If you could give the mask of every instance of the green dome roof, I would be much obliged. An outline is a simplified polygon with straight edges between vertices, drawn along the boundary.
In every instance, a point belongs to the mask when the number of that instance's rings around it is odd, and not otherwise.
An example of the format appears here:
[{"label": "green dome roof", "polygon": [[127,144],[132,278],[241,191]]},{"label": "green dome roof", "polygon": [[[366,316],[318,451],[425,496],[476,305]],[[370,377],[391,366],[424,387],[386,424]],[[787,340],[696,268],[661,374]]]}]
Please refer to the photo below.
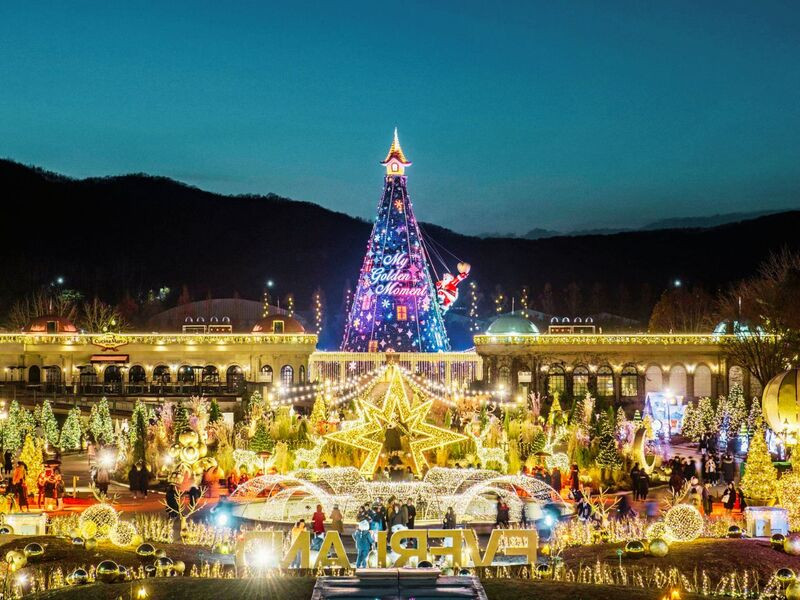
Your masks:
[{"label": "green dome roof", "polygon": [[539,330],[531,321],[519,314],[506,314],[498,317],[492,322],[488,328],[486,333],[490,335],[534,335],[539,334]]}]

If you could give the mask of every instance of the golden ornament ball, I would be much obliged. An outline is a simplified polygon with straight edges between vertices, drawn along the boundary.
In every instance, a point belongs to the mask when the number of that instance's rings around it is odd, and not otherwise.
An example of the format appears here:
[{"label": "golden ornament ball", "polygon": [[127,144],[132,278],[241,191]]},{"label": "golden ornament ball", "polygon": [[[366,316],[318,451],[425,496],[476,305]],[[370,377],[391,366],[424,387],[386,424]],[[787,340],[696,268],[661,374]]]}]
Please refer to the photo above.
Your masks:
[{"label": "golden ornament ball", "polygon": [[13,535],[14,531],[13,527],[7,524],[2,524],[4,525],[0,525],[0,535]]},{"label": "golden ornament ball", "polygon": [[800,600],[800,583],[794,582],[789,584],[786,588],[784,592],[786,600]]},{"label": "golden ornament ball", "polygon": [[172,567],[174,571],[177,575],[183,575],[184,572],[186,568],[185,562],[178,560],[173,563]]},{"label": "golden ornament ball", "polygon": [[82,534],[79,528],[75,528],[71,529],[71,530],[68,537],[73,538],[78,537],[82,537]]},{"label": "golden ornament ball", "polygon": [[780,533],[776,533],[771,536],[770,541],[772,547],[777,550],[783,550],[785,540],[785,536]]},{"label": "golden ornament ball", "polygon": [[625,544],[624,550],[627,557],[634,558],[639,558],[645,555],[645,546],[641,541],[637,540],[631,540]]},{"label": "golden ornament ball", "polygon": [[785,584],[795,580],[795,576],[793,570],[787,567],[777,569],[775,576],[780,583]]},{"label": "golden ornament ball", "polygon": [[198,445],[198,449],[199,455],[202,458],[206,457],[208,450],[207,445],[202,443]]},{"label": "golden ornament ball", "polygon": [[78,568],[70,574],[68,578],[70,585],[82,585],[88,583],[88,572],[82,568]]},{"label": "golden ornament ball", "polygon": [[181,445],[185,446],[189,446],[196,445],[199,441],[199,437],[196,431],[192,430],[187,430],[179,435],[179,441]]},{"label": "golden ornament ball", "polygon": [[128,570],[125,566],[121,565],[118,565],[118,575],[117,580],[120,581],[124,581],[128,579]]},{"label": "golden ornament ball", "polygon": [[667,555],[669,551],[669,546],[667,542],[660,538],[658,538],[651,541],[649,545],[649,550],[651,555],[657,557],[663,557]]},{"label": "golden ornament ball", "polygon": [[92,537],[90,537],[84,541],[84,548],[88,551],[92,551],[96,549],[98,543],[96,538]]},{"label": "golden ornament ball", "polygon": [[185,462],[191,464],[195,463],[199,458],[199,452],[197,448],[193,446],[187,446],[182,448],[181,453],[181,459]]},{"label": "golden ornament ball", "polygon": [[152,544],[148,543],[142,543],[137,547],[136,552],[138,556],[144,557],[148,557],[153,556],[156,552],[156,550]]},{"label": "golden ornament ball", "polygon": [[78,536],[71,538],[71,544],[74,546],[78,546],[83,547],[85,542],[84,538],[79,536]]},{"label": "golden ornament ball", "polygon": [[163,549],[158,549],[154,551],[154,556],[158,558],[165,557],[166,557],[166,551]]},{"label": "golden ornament ball", "polygon": [[796,535],[793,535],[786,538],[784,542],[784,550],[787,554],[794,555],[800,555],[800,536]]},{"label": "golden ornament ball", "polygon": [[41,544],[34,542],[25,545],[23,552],[26,557],[30,559],[34,559],[40,557],[44,554],[44,548]]},{"label": "golden ornament ball", "polygon": [[116,562],[112,560],[104,560],[97,565],[96,572],[96,578],[105,583],[111,583],[115,581],[119,574],[119,568]]}]

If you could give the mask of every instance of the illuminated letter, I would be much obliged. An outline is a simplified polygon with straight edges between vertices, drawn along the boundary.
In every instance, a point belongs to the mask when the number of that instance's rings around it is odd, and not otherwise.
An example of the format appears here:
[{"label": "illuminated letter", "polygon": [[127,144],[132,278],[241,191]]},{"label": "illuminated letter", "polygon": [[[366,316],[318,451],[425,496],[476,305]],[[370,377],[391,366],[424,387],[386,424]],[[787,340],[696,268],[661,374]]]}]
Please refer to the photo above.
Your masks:
[{"label": "illuminated letter", "polygon": [[[400,555],[392,566],[398,568],[404,566],[408,563],[409,559],[416,555],[418,562],[426,560],[427,556],[426,530],[402,530],[394,533],[391,539],[391,549]],[[402,547],[401,541],[412,539],[416,541],[416,548]]]},{"label": "illuminated letter", "polygon": [[[317,568],[332,565],[337,565],[348,570],[351,567],[339,533],[336,531],[330,531],[325,534],[324,539],[319,551],[314,567]],[[332,547],[334,556],[329,558],[328,553]]]},{"label": "illuminated letter", "polygon": [[461,566],[462,546],[462,530],[458,529],[431,529],[427,531],[429,537],[442,537],[450,540],[451,545],[447,545],[440,547],[434,547],[428,546],[428,552],[433,556],[452,556],[454,566]]},{"label": "illuminated letter", "polygon": [[281,563],[281,568],[288,568],[298,552],[301,554],[300,568],[308,569],[310,562],[310,531],[304,530],[298,535],[285,555]]}]

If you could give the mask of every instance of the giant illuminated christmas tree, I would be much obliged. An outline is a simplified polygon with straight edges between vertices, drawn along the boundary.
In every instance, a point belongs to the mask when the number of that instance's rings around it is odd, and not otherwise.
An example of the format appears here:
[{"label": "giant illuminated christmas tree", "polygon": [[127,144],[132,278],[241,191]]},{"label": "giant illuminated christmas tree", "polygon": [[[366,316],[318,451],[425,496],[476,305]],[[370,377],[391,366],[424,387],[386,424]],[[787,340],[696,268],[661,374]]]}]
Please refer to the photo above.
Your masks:
[{"label": "giant illuminated christmas tree", "polygon": [[449,342],[418,226],[407,191],[407,179],[404,171],[410,164],[401,149],[395,129],[393,141],[386,159],[381,163],[386,169],[384,189],[360,274],[356,291],[345,328],[342,350],[356,352],[404,351],[409,352],[433,352],[449,350]]}]

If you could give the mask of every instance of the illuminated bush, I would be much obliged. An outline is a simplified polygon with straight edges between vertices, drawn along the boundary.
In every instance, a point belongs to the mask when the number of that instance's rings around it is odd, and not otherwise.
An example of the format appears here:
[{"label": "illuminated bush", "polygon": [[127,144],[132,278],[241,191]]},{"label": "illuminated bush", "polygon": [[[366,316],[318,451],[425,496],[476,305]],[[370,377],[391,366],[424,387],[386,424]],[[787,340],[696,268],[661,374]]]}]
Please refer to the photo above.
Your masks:
[{"label": "illuminated bush", "polygon": [[85,537],[94,537],[99,540],[103,540],[108,538],[112,530],[118,521],[118,516],[116,511],[110,504],[100,503],[88,507],[81,515],[79,522],[79,526],[81,531]]},{"label": "illuminated bush", "polygon": [[694,506],[686,504],[680,504],[671,508],[666,515],[664,521],[669,538],[680,542],[691,541],[698,538],[702,534],[704,526],[704,521],[702,516]]}]

